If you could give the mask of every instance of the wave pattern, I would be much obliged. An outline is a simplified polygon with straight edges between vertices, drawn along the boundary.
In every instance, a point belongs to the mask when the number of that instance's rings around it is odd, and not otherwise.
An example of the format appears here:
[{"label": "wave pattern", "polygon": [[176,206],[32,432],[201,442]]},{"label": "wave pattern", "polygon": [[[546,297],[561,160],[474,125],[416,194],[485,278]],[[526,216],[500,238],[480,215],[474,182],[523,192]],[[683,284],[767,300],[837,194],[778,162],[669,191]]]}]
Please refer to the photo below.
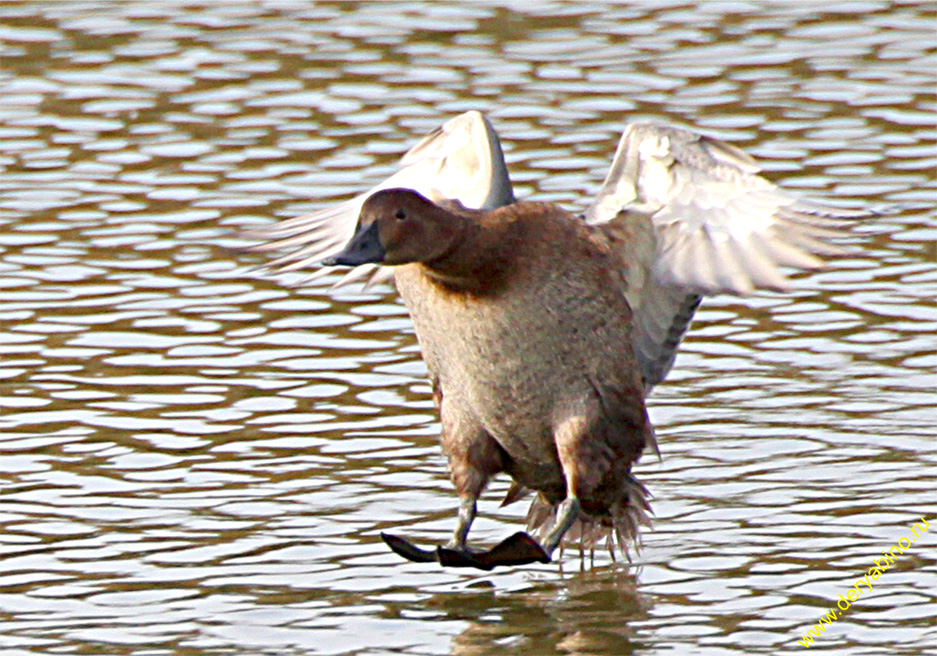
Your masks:
[{"label": "wave pattern", "polygon": [[[501,654],[508,648],[536,654],[772,654],[793,645],[854,579],[917,518],[937,518],[937,283],[933,15],[923,3],[746,4],[495,2],[453,7],[432,3],[269,3],[17,3],[0,6],[0,167],[0,652],[192,654]],[[600,185],[625,120],[648,118],[688,124],[748,150],[787,188],[881,208],[884,215],[859,227],[852,252],[829,271],[799,277],[795,294],[712,300],[704,305],[671,375],[650,400],[663,459],[646,458],[638,471],[655,496],[656,523],[633,570],[613,564],[601,553],[582,573],[577,553],[553,565],[479,576],[399,562],[377,538],[387,528],[426,542],[445,540],[456,508],[436,441],[438,427],[406,311],[388,290],[329,295],[330,279],[295,287],[302,273],[271,279],[251,269],[264,258],[238,252],[237,230],[331,204],[388,176],[398,155],[446,118],[473,107],[489,113],[502,136],[518,194],[582,209]],[[933,647],[937,565],[922,547],[817,641],[829,654],[923,654]],[[483,504],[475,538],[493,543],[521,524],[524,509],[496,507],[508,484],[499,480]]]}]

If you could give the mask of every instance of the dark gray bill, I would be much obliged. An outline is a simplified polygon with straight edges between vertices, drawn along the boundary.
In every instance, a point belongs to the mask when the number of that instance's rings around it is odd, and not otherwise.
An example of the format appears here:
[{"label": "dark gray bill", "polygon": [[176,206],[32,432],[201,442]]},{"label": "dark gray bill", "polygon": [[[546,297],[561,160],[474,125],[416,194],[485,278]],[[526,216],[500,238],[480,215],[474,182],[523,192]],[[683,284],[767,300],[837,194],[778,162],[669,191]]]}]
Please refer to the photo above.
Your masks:
[{"label": "dark gray bill", "polygon": [[385,256],[385,250],[380,241],[377,222],[373,222],[366,228],[358,231],[347,244],[344,250],[333,256],[322,261],[322,265],[329,266],[343,265],[348,266],[355,266],[368,263],[382,263]]}]

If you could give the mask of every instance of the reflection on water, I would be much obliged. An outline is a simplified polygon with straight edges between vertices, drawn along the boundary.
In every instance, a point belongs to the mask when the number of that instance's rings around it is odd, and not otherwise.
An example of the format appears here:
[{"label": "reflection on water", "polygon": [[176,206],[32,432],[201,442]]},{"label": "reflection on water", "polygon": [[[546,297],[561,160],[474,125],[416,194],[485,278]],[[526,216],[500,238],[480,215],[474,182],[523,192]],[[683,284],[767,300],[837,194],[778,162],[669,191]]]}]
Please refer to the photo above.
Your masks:
[{"label": "reflection on water", "polygon": [[[801,648],[796,642],[913,519],[937,517],[937,304],[933,12],[924,3],[730,4],[495,3],[454,7],[433,3],[4,3],[0,8],[0,454],[0,652],[11,653],[474,654],[772,654]],[[406,313],[391,291],[329,294],[326,286],[292,286],[302,275],[271,277],[249,270],[264,259],[235,251],[237,228],[318,208],[387,177],[400,153],[443,120],[470,107],[489,112],[502,135],[518,193],[579,208],[601,182],[625,119],[648,117],[692,125],[747,149],[791,189],[884,207],[887,214],[861,227],[856,251],[828,272],[800,277],[796,294],[713,299],[705,305],[671,377],[650,399],[664,457],[642,463],[640,474],[654,493],[657,519],[633,568],[613,564],[601,552],[584,572],[575,553],[562,563],[480,575],[399,562],[377,537],[386,528],[428,543],[446,538],[456,505],[436,442],[437,422]],[[933,549],[922,543],[811,647],[827,654],[924,654],[934,647],[937,570]],[[482,504],[477,539],[493,543],[518,527],[523,508],[498,508],[503,479]]]}]

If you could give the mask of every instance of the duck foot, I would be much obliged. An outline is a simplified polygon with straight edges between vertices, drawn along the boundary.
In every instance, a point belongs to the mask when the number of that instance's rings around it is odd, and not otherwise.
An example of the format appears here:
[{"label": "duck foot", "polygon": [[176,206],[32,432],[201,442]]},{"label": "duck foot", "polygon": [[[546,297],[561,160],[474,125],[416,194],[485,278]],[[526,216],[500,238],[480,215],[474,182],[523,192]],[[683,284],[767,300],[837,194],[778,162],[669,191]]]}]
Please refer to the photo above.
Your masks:
[{"label": "duck foot", "polygon": [[437,562],[444,566],[453,567],[471,567],[488,571],[497,566],[513,566],[529,564],[534,562],[547,563],[551,561],[550,557],[530,534],[523,532],[517,532],[488,551],[462,550],[439,546],[432,550],[423,549],[402,538],[381,532],[381,537],[394,552],[406,559],[416,562]]}]

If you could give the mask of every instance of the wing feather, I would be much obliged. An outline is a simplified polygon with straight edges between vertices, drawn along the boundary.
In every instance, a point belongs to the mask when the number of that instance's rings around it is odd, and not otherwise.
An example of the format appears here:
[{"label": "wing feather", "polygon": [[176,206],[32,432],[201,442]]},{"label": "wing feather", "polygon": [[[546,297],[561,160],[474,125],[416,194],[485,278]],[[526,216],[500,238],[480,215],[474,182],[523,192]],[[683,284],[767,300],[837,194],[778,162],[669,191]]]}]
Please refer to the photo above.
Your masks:
[{"label": "wing feather", "polygon": [[844,252],[829,240],[844,236],[850,219],[866,216],[867,212],[840,209],[794,198],[761,176],[758,162],[737,147],[684,129],[643,122],[628,124],[621,138],[606,180],[584,217],[589,224],[613,224],[622,211],[645,213],[654,227],[656,246],[652,276],[634,309],[635,317],[635,348],[648,388],[664,377],[701,296],[725,293],[747,295],[757,288],[784,290],[789,286],[781,267],[810,270],[823,268],[822,257]]},{"label": "wing feather", "polygon": [[[645,122],[630,124],[624,131],[606,181],[585,216],[590,224],[610,221],[624,208],[648,213],[658,234],[658,260],[654,270],[661,280],[703,294],[731,293],[744,295],[768,280],[773,288],[784,278],[779,267],[814,269],[823,264],[816,256],[840,252],[827,241],[844,235],[844,219],[860,217],[865,213],[839,209],[792,198],[758,174],[760,169],[752,158],[734,146],[682,129]],[[768,258],[758,265],[747,262],[757,254]],[[747,250],[757,240],[758,248],[752,252]],[[714,261],[711,256],[718,253],[720,260]],[[757,273],[758,279],[745,276]]]}]

